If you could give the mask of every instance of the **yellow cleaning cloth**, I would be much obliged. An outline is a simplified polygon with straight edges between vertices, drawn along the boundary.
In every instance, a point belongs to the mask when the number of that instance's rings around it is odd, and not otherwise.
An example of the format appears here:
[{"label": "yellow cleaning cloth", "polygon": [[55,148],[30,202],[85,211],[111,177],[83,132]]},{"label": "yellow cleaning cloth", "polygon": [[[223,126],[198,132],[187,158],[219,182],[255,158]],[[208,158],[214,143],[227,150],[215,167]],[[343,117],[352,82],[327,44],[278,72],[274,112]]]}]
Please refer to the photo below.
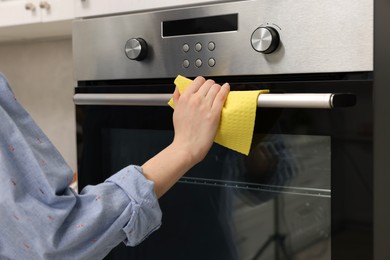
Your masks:
[{"label": "yellow cleaning cloth", "polygon": [[[230,91],[222,110],[220,125],[214,141],[219,144],[228,148],[239,152],[248,156],[252,141],[257,105],[258,96],[263,93],[268,93],[268,90],[258,90],[256,91]],[[186,78],[179,75],[174,82],[180,93],[183,93],[186,88],[191,84],[192,80]],[[174,107],[173,100],[172,98],[168,103],[172,108]]]}]

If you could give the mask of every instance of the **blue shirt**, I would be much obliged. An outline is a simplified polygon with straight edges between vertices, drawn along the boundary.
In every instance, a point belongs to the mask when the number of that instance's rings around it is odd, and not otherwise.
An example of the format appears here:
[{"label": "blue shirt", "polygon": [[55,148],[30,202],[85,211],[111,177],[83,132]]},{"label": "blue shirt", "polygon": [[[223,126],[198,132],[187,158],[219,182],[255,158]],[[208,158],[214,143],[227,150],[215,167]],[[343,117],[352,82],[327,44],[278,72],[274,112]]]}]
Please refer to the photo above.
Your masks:
[{"label": "blue shirt", "polygon": [[78,194],[69,187],[73,173],[57,150],[15,98],[6,79],[0,73],[0,259],[101,259],[122,241],[129,246],[137,245],[161,225],[161,211],[154,190],[154,184],[143,176],[141,167],[136,166],[128,166],[109,178],[105,182],[95,186],[87,186]]}]

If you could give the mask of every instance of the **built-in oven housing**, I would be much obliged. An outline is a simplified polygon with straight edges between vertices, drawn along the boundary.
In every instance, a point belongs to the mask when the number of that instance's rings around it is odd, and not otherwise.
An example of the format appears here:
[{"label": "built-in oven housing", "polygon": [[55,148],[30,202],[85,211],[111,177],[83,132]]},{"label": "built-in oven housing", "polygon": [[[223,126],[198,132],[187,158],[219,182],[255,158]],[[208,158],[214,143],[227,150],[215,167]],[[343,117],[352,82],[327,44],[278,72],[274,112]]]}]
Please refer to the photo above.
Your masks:
[{"label": "built-in oven housing", "polygon": [[[221,83],[230,82],[232,90],[268,89],[274,94],[341,93],[356,97],[356,105],[347,100],[344,107],[333,107],[333,103],[322,108],[316,108],[313,104],[297,106],[279,104],[263,107],[259,100],[251,153],[246,156],[215,144],[203,161],[184,176],[160,201],[163,214],[163,226],[136,248],[127,248],[122,245],[113,250],[106,259],[373,259],[373,101],[373,3],[369,1],[330,1],[322,2],[302,1],[298,4],[286,1],[276,3],[256,0],[163,11],[79,20],[74,23],[73,40],[75,75],[77,82],[75,101],[77,106],[79,181],[80,189],[87,185],[101,182],[128,164],[141,164],[169,144],[173,137],[171,117],[173,110],[160,100],[174,90],[173,80],[179,74],[189,77],[200,75],[212,78]],[[114,96],[134,95],[136,101],[110,100]],[[260,38],[263,32],[268,38]]]}]

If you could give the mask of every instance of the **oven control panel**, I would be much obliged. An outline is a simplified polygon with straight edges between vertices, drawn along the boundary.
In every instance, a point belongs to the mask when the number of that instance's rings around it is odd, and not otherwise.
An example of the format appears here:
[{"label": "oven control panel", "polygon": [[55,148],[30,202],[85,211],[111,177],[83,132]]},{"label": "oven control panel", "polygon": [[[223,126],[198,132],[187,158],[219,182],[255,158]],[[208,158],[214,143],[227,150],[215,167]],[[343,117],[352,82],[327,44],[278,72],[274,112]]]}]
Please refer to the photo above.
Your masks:
[{"label": "oven control panel", "polygon": [[335,0],[323,1],[301,0],[297,3],[290,1],[280,1],[276,4],[270,0],[250,0],[150,12],[126,14],[114,16],[94,18],[75,21],[73,25],[73,47],[75,80],[175,78],[179,74],[189,77],[202,76],[224,76],[343,72],[373,71],[373,2],[364,0]]}]

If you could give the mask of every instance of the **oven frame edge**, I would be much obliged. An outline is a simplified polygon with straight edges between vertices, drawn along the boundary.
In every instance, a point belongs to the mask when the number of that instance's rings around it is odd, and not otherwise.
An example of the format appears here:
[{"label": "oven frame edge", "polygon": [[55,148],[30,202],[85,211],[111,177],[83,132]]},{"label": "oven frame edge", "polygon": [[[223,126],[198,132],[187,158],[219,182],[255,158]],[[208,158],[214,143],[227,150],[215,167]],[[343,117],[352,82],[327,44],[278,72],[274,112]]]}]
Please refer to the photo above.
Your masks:
[{"label": "oven frame edge", "polygon": [[388,245],[388,237],[390,233],[390,209],[388,202],[390,195],[390,189],[387,187],[390,182],[390,161],[388,157],[390,144],[390,122],[387,115],[390,110],[390,103],[388,99],[390,96],[390,75],[389,71],[390,65],[390,52],[388,46],[390,46],[390,37],[388,33],[388,26],[390,23],[390,18],[388,14],[390,11],[390,2],[385,0],[376,0],[374,3],[374,88],[373,92],[374,112],[374,207],[374,260],[385,260],[390,259],[390,248]]}]

